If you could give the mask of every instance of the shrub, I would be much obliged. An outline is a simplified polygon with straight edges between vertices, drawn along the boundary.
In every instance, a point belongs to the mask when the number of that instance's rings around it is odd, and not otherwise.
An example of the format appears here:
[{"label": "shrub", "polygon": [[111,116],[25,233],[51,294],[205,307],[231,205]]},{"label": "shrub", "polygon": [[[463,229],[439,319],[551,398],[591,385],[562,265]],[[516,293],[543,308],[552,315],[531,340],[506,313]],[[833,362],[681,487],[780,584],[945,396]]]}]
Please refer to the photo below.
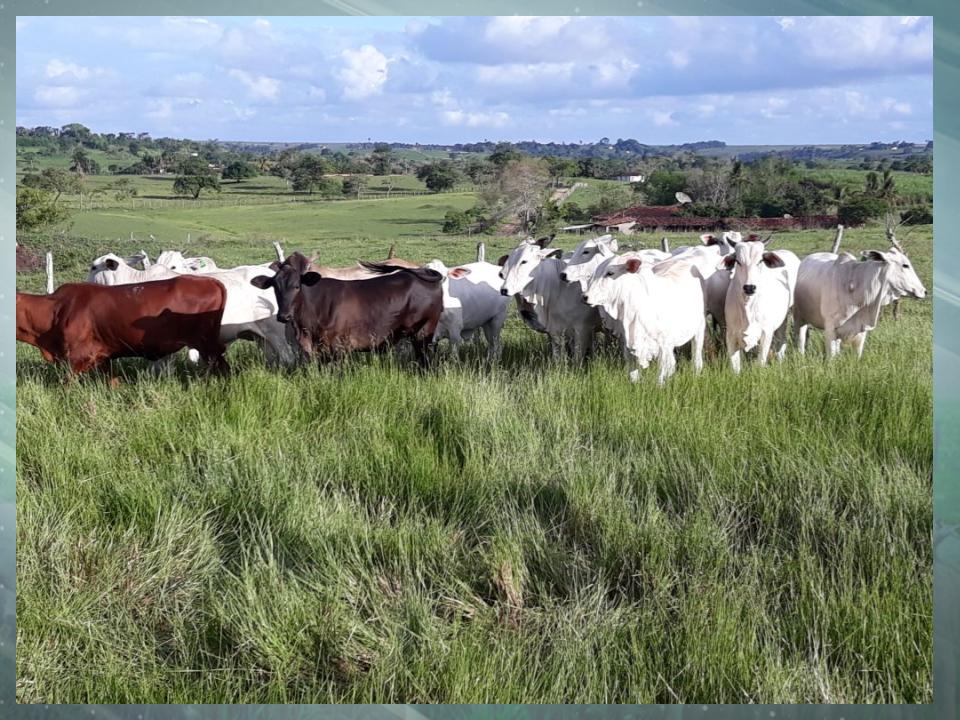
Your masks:
[{"label": "shrub", "polygon": [[840,205],[837,212],[839,222],[845,225],[860,225],[885,213],[888,208],[887,203],[877,198],[864,196],[859,196]]}]

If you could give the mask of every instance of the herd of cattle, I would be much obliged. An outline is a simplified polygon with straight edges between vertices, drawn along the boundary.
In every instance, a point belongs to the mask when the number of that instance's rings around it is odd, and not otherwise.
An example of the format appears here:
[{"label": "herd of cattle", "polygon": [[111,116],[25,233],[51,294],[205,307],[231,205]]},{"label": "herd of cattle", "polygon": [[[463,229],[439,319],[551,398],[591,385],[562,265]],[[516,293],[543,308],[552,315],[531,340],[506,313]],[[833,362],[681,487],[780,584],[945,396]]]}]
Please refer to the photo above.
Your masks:
[{"label": "herd of cattle", "polygon": [[[556,360],[568,355],[578,363],[590,352],[598,331],[617,337],[627,360],[642,369],[657,359],[661,385],[676,370],[675,348],[689,344],[695,370],[701,370],[708,315],[724,333],[731,368],[739,373],[742,354],[755,350],[762,365],[773,351],[782,360],[787,348],[786,326],[792,314],[796,350],[804,353],[809,326],[823,330],[828,355],[837,354],[843,341],[850,341],[861,355],[867,333],[876,326],[883,306],[905,297],[924,298],[926,291],[901,246],[895,243],[888,251],[868,251],[859,259],[848,253],[816,252],[801,260],[789,250],[773,250],[755,236],[702,234],[701,245],[676,248],[672,253],[650,249],[618,253],[617,240],[610,235],[584,240],[570,253],[549,247],[550,238],[524,240],[496,264],[480,261],[448,268],[437,259],[422,266],[398,259],[339,268],[316,265],[298,252],[274,263],[220,269],[210,258],[186,258],[179,252],[164,252],[152,265],[143,255],[125,259],[109,253],[92,262],[87,283],[64,284],[49,296],[17,292],[17,339],[38,347],[48,362],[65,362],[73,375],[95,368],[116,357],[142,357],[158,362],[185,347],[216,371],[226,371],[225,348],[240,338],[262,344],[269,363],[289,365],[310,357],[331,358],[356,350],[375,350],[409,340],[421,365],[428,362],[432,346],[446,337],[456,358],[459,344],[482,329],[492,362],[501,357],[501,332],[513,297],[522,320],[534,331],[547,334]],[[635,367],[628,376],[636,382],[640,372]]]}]

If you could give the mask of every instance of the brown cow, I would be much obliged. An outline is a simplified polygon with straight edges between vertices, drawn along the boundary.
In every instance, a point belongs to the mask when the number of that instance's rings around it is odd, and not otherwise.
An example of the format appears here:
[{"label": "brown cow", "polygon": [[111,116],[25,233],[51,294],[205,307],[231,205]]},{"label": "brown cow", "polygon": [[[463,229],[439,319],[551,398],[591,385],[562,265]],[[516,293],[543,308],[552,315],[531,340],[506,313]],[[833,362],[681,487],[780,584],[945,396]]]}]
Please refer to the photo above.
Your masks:
[{"label": "brown cow", "polygon": [[431,342],[442,311],[442,275],[432,270],[403,268],[386,263],[364,263],[364,267],[378,274],[373,278],[349,281],[323,278],[309,267],[309,261],[301,253],[294,253],[276,267],[275,276],[258,276],[250,282],[259,288],[273,287],[278,301],[278,320],[292,325],[299,344],[307,355],[338,356],[354,350],[372,350],[396,343],[403,338],[411,339],[418,360],[422,365],[427,359],[426,351]]},{"label": "brown cow", "polygon": [[220,339],[220,326],[226,299],[226,290],[218,280],[202,276],[185,275],[169,279],[128,285],[106,286],[87,283],[63,284],[50,296],[16,292],[17,340],[36,346],[48,362],[67,362],[72,376],[96,368],[112,358],[141,357],[155,361],[186,347],[196,348],[207,363],[215,370],[225,372],[229,368],[224,357],[225,346]]}]

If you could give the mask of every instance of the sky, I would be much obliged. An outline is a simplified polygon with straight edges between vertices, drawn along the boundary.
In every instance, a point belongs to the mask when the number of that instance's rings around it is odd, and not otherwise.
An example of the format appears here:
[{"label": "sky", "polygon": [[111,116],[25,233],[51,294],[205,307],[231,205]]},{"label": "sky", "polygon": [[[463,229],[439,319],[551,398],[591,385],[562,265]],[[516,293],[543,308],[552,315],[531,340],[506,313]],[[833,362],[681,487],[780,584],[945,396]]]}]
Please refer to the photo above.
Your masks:
[{"label": "sky", "polygon": [[655,145],[719,139],[730,144],[828,144],[904,140],[922,142],[932,138],[932,20],[927,17],[341,17],[20,17],[16,24],[17,125],[60,125],[78,121],[97,132],[149,132],[153,137],[290,142],[388,141],[446,144],[487,140],[578,142],[628,138]]}]

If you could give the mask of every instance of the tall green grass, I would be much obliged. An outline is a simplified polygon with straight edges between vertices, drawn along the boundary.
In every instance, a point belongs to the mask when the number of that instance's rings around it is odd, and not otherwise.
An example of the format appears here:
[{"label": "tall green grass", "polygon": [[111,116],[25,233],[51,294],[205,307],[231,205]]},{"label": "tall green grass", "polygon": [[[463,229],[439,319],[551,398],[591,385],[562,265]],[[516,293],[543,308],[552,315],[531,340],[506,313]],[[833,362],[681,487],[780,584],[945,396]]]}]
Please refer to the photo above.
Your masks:
[{"label": "tall green grass", "polygon": [[[826,364],[817,339],[809,356],[735,375],[717,358],[697,377],[686,360],[666,387],[658,390],[652,370],[634,387],[615,348],[603,348],[583,369],[550,362],[544,340],[510,319],[502,366],[487,366],[481,346],[470,347],[459,366],[443,358],[422,374],[405,353],[355,357],[339,365],[273,372],[250,346],[232,349],[233,376],[205,379],[184,364],[158,378],[134,360],[117,365],[127,380],[115,391],[94,375],[64,388],[59,370],[44,364],[30,347],[17,350],[18,699],[22,702],[625,702],[930,702],[931,694],[931,303],[912,302],[897,323],[886,313],[859,362],[848,354]],[[473,241],[421,238],[398,245],[404,257],[468,260]],[[913,263],[930,286],[930,232],[921,228],[911,238]],[[829,246],[829,232],[786,235],[782,243],[803,253]],[[882,233],[868,229],[847,234],[850,250],[876,245]],[[367,254],[369,242],[343,240],[336,261]],[[82,249],[65,274],[83,275]]]}]

